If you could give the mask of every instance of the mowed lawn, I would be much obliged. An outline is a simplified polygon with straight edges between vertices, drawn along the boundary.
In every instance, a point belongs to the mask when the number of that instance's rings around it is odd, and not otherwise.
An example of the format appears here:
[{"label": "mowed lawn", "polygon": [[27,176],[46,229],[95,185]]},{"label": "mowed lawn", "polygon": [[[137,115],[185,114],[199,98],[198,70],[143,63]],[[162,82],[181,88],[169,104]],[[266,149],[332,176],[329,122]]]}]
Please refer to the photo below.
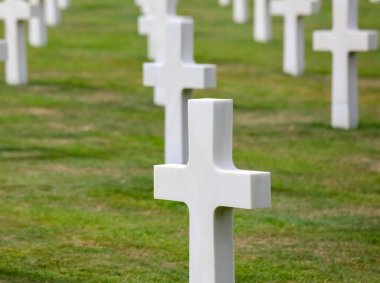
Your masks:
[{"label": "mowed lawn", "polygon": [[[64,13],[62,26],[50,30],[49,46],[41,49],[29,49],[30,85],[22,87],[5,86],[1,69],[0,96],[0,282],[188,282],[188,211],[185,204],[153,200],[153,165],[163,163],[163,110],[152,103],[152,89],[142,87],[142,64],[146,61],[146,40],[136,34],[138,9],[131,0],[74,0],[70,9]],[[282,74],[282,19],[274,18],[274,40],[268,44],[253,43],[252,24],[234,25],[231,19],[231,9],[218,7],[217,0],[181,0],[178,13],[195,17],[195,59],[201,63],[215,63],[218,69],[218,87],[213,90],[196,91],[193,97],[234,98],[234,160],[239,168],[272,172],[272,209],[250,211],[235,210],[235,250],[237,282],[380,282],[380,51],[358,55],[361,124],[358,130],[337,130],[330,127],[330,77],[331,54],[311,51],[311,34],[313,30],[331,28],[331,1],[324,1],[322,12],[305,20],[307,45],[306,74],[298,79]],[[380,6],[360,0],[360,24],[362,28],[380,30]]]}]

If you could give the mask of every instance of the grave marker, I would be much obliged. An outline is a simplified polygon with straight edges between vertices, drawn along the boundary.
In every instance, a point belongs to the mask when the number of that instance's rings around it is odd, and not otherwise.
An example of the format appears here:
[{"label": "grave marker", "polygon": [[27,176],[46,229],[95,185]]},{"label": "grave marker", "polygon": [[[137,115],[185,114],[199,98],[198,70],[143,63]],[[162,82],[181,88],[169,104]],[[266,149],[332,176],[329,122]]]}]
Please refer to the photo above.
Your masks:
[{"label": "grave marker", "polygon": [[377,31],[367,31],[358,29],[358,5],[357,0],[333,0],[333,29],[330,31],[316,31],[314,34],[314,50],[319,51],[329,51],[333,53],[332,80],[332,126],[336,128],[342,128],[347,129],[358,127],[358,111],[357,76],[357,69],[356,52],[364,52],[377,49],[378,44]]},{"label": "grave marker", "polygon": [[61,20],[60,10],[58,4],[58,0],[44,0],[45,8],[45,20],[47,25],[51,27],[55,27],[59,25]]},{"label": "grave marker", "polygon": [[27,83],[28,79],[27,68],[27,63],[26,44],[24,22],[28,21],[31,17],[38,16],[38,10],[37,8],[22,0],[5,0],[0,3],[0,19],[4,21],[5,37],[8,47],[8,56],[5,65],[5,74],[7,83],[13,85],[18,85]]},{"label": "grave marker", "polygon": [[228,283],[235,282],[233,247],[233,208],[251,209],[258,208],[267,208],[271,206],[270,173],[240,170],[234,166],[232,158],[232,100],[200,99],[202,100],[189,100],[189,135],[190,157],[187,165],[160,165],[154,167],[154,195],[156,199],[185,202],[189,210],[190,220],[190,283]]},{"label": "grave marker", "polygon": [[29,40],[30,44],[34,47],[41,47],[46,45],[47,43],[47,28],[45,22],[45,7],[44,0],[30,0],[31,5],[35,7],[36,11],[38,10],[38,14],[30,18],[29,23]]},{"label": "grave marker", "polygon": [[267,42],[271,40],[272,34],[270,6],[270,0],[254,0],[254,39],[259,42]]},{"label": "grave marker", "polygon": [[150,2],[141,3],[145,8],[146,14],[139,17],[139,21],[138,25],[139,29],[139,33],[143,35],[147,35],[148,39],[148,58],[156,61],[163,57],[159,52],[163,53],[165,49],[164,45],[166,41],[165,38],[166,25],[165,24],[167,19],[172,17],[176,17],[176,8],[179,0],[155,0]]},{"label": "grave marker", "polygon": [[[147,35],[148,41],[148,58],[157,61],[163,61],[165,56],[166,34],[166,22],[168,19],[177,18],[176,13],[176,8],[179,0],[156,0],[153,2],[146,2],[149,0],[141,0],[145,5],[146,15],[139,17],[139,33],[142,34]],[[164,95],[165,91],[159,87],[154,87],[154,101],[156,105],[160,106],[164,106]]]},{"label": "grave marker", "polygon": [[316,14],[319,10],[320,3],[319,0],[273,0],[271,3],[271,11],[272,15],[284,17],[284,47],[283,64],[284,72],[294,76],[298,76],[302,74],[304,70],[304,32],[303,17],[310,15]]},{"label": "grave marker", "polygon": [[186,18],[174,18],[167,20],[165,26],[167,27],[166,50],[162,61],[144,64],[144,85],[157,88],[161,91],[160,102],[165,108],[165,163],[184,164],[188,161],[187,101],[191,96],[191,89],[201,89],[215,87],[216,81],[216,73],[215,66],[211,65],[202,65],[194,63],[193,54],[193,23],[192,19]]},{"label": "grave marker", "polygon": [[239,24],[248,22],[249,16],[249,4],[248,0],[233,0],[233,19],[235,23],[239,23]]}]

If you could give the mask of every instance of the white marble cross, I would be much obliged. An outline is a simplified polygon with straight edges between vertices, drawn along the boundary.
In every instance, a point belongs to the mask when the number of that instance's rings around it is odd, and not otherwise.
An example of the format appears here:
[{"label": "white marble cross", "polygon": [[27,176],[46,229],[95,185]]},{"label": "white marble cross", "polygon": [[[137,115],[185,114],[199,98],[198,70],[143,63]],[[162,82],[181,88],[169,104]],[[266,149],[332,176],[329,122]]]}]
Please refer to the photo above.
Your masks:
[{"label": "white marble cross", "polygon": [[272,34],[271,16],[270,9],[270,0],[254,0],[254,39],[259,42],[267,42],[271,40]]},{"label": "white marble cross", "polygon": [[65,10],[63,9],[67,9],[70,5],[70,0],[58,0],[58,4],[59,8]]},{"label": "white marble cross", "polygon": [[218,0],[219,5],[222,6],[228,6],[230,4],[231,0]]},{"label": "white marble cross", "polygon": [[[144,5],[145,15],[140,17],[139,18],[139,33],[142,34],[147,35],[148,43],[148,58],[161,63],[165,58],[166,46],[166,23],[168,19],[179,18],[176,14],[176,11],[178,0],[140,0],[142,5]],[[154,103],[159,106],[164,106],[164,100],[165,90],[160,87],[154,87]]]},{"label": "white marble cross", "polygon": [[45,20],[47,25],[51,27],[55,27],[59,25],[61,21],[61,14],[60,9],[58,5],[58,0],[44,0],[45,8]]},{"label": "white marble cross", "polygon": [[358,5],[357,0],[333,0],[333,29],[330,31],[315,31],[313,46],[315,51],[331,51],[333,55],[332,96],[332,126],[336,128],[346,128],[344,129],[356,128],[358,124],[358,115],[357,72],[356,52],[363,52],[377,49],[378,43],[377,31],[366,31],[358,29]]},{"label": "white marble cross", "polygon": [[151,0],[148,3],[147,0],[140,0],[144,8],[145,14],[139,17],[139,21],[138,26],[139,30],[139,34],[147,36],[148,40],[148,58],[156,61],[163,57],[162,55],[165,51],[165,32],[166,28],[165,24],[167,19],[171,17],[176,17],[176,8],[179,0]]},{"label": "white marble cross", "polygon": [[271,3],[271,11],[272,15],[280,16],[284,16],[284,44],[283,67],[285,73],[295,76],[301,75],[304,71],[304,52],[304,32],[303,17],[306,16],[315,14],[319,11],[320,1],[318,0],[273,0]]},{"label": "white marble cross", "polygon": [[45,21],[45,7],[44,0],[30,0],[31,5],[34,6],[34,9],[38,10],[38,15],[35,15],[29,19],[29,41],[32,47],[41,47],[46,45],[47,43],[47,27]]},{"label": "white marble cross", "polygon": [[166,25],[167,29],[166,48],[165,56],[163,60],[159,62],[144,64],[144,86],[158,87],[163,93],[161,102],[165,108],[165,163],[185,164],[188,160],[187,102],[191,95],[191,89],[201,89],[215,87],[216,83],[216,70],[214,65],[203,65],[195,63],[193,57],[193,23],[192,19],[186,18],[174,18],[167,21]]},{"label": "white marble cross", "polygon": [[154,167],[154,195],[156,199],[184,202],[189,209],[190,221],[190,283],[230,283],[235,282],[234,273],[233,239],[233,208],[249,209],[270,207],[271,203],[270,173],[263,172],[239,170],[234,166],[232,158],[232,123],[233,117],[232,100],[205,99],[189,100],[189,137],[190,157],[187,165],[160,165]]},{"label": "white marble cross", "polygon": [[4,40],[0,40],[0,61],[6,61],[7,57],[7,44]]},{"label": "white marble cross", "polygon": [[8,45],[8,56],[5,64],[6,68],[5,74],[7,83],[13,85],[18,85],[27,83],[28,79],[27,68],[26,39],[24,24],[26,22],[33,16],[38,15],[39,11],[33,6],[22,0],[5,0],[0,3],[0,19],[4,21],[5,34],[5,38]]},{"label": "white marble cross", "polygon": [[245,23],[248,21],[249,17],[249,1],[247,0],[233,0],[233,19],[235,23]]}]

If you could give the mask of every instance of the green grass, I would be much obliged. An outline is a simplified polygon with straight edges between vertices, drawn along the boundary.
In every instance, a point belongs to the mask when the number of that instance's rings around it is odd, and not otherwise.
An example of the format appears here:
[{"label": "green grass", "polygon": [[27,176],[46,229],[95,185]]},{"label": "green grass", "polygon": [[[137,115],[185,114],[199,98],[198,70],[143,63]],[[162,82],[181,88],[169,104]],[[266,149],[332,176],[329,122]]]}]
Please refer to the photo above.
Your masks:
[{"label": "green grass", "polygon": [[[141,72],[146,53],[146,40],[136,34],[138,10],[131,1],[109,0],[105,1],[75,0],[73,5],[64,15],[63,25],[50,31],[49,47],[29,50],[30,86],[11,87],[0,84],[0,282],[186,282],[188,277],[188,213],[184,204],[153,200],[152,166],[163,162],[163,110],[152,104],[152,89],[142,87]],[[325,1],[322,13],[306,19],[307,59],[307,74],[297,79],[282,74],[282,19],[274,18],[274,40],[265,46],[251,41],[252,25],[233,25],[230,9],[220,8],[215,0],[182,0],[179,8],[180,14],[193,16],[195,20],[195,56],[198,62],[218,64],[218,86],[216,90],[196,91],[195,97],[233,98],[235,107],[234,142],[234,158],[238,168],[272,171],[272,209],[249,211],[237,210],[235,216],[236,282],[380,282],[380,52],[359,55],[361,124],[359,129],[351,131],[330,129],[330,54],[311,52],[311,31],[331,27],[330,1]],[[380,6],[360,1],[360,27],[380,30]]]}]

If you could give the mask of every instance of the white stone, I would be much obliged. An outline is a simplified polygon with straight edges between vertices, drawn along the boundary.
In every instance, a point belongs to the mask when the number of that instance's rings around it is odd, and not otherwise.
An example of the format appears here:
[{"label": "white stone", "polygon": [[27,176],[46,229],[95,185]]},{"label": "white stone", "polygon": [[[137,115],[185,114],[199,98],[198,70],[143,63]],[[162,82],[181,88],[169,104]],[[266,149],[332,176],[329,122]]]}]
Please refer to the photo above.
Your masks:
[{"label": "white stone", "polygon": [[5,41],[4,40],[0,40],[0,61],[5,61],[7,58],[7,45]]},{"label": "white stone", "polygon": [[[145,15],[140,17],[139,18],[139,33],[147,36],[148,42],[148,58],[158,62],[164,60],[166,50],[165,46],[167,41],[166,38],[166,22],[168,19],[179,18],[176,14],[176,8],[179,0],[156,0],[152,1],[146,0],[139,0],[141,1],[145,1]],[[164,96],[165,91],[158,87],[154,88],[154,100],[157,105],[164,106]]]},{"label": "white stone", "polygon": [[29,19],[29,41],[32,47],[41,47],[46,45],[47,43],[47,27],[45,23],[45,7],[44,0],[29,0],[33,7],[34,6],[37,11],[38,9],[38,15],[35,15]]},{"label": "white stone", "polygon": [[272,34],[271,16],[270,9],[270,0],[254,0],[254,39],[259,42],[267,42],[271,40]]},{"label": "white stone", "polygon": [[28,21],[32,17],[38,15],[39,11],[29,3],[22,0],[5,0],[0,3],[0,19],[4,21],[5,37],[8,47],[8,56],[5,65],[5,79],[8,84],[15,85],[25,84],[28,81],[27,66],[26,39],[24,23]]},{"label": "white stone", "polygon": [[144,7],[145,14],[139,17],[139,21],[138,26],[139,30],[139,34],[147,36],[148,40],[148,58],[156,61],[163,56],[162,54],[165,49],[165,34],[166,28],[165,23],[168,18],[176,17],[176,8],[179,0],[156,0],[148,2],[149,1],[145,0],[145,3],[141,3]]},{"label": "white stone", "polygon": [[319,11],[320,4],[319,0],[273,0],[271,3],[271,11],[272,15],[284,17],[284,44],[283,67],[285,73],[295,76],[301,75],[304,71],[305,60],[304,41],[304,32],[303,17],[315,14]]},{"label": "white stone", "polygon": [[63,9],[67,9],[70,5],[70,0],[58,0],[58,4],[59,8],[65,10]]},{"label": "white stone", "polygon": [[154,197],[158,199],[182,202],[186,204],[189,210],[190,220],[190,283],[228,283],[235,282],[233,247],[233,208],[251,209],[258,208],[268,208],[271,204],[270,173],[263,172],[239,170],[234,166],[232,158],[232,100],[201,99],[201,100],[189,100],[189,137],[190,157],[187,165],[160,165],[154,167]]},{"label": "white stone", "polygon": [[166,51],[163,60],[158,62],[144,64],[144,85],[159,88],[161,95],[160,105],[164,105],[165,109],[165,163],[185,164],[188,160],[187,101],[191,96],[191,89],[201,89],[215,87],[216,83],[216,70],[214,65],[203,65],[195,63],[193,57],[193,21],[188,18],[173,18],[167,20],[166,25],[167,29],[166,46]]},{"label": "white stone", "polygon": [[246,23],[249,19],[249,1],[247,0],[233,0],[233,19],[235,23],[237,23],[241,24],[242,23]]},{"label": "white stone", "polygon": [[45,20],[47,25],[51,27],[55,27],[59,25],[61,21],[61,13],[58,4],[58,0],[44,0],[45,8]]},{"label": "white stone", "polygon": [[333,29],[330,31],[315,31],[313,46],[316,51],[331,51],[333,55],[332,96],[332,126],[336,128],[343,128],[348,129],[358,127],[358,115],[357,71],[356,52],[364,52],[377,49],[378,43],[377,31],[366,31],[358,29],[358,5],[357,0],[333,0]]},{"label": "white stone", "polygon": [[218,0],[219,5],[224,7],[230,5],[231,1],[232,0]]},{"label": "white stone", "polygon": [[148,14],[148,10],[149,2],[150,4],[151,0],[135,0],[135,4],[139,7],[142,15],[144,15]]}]

